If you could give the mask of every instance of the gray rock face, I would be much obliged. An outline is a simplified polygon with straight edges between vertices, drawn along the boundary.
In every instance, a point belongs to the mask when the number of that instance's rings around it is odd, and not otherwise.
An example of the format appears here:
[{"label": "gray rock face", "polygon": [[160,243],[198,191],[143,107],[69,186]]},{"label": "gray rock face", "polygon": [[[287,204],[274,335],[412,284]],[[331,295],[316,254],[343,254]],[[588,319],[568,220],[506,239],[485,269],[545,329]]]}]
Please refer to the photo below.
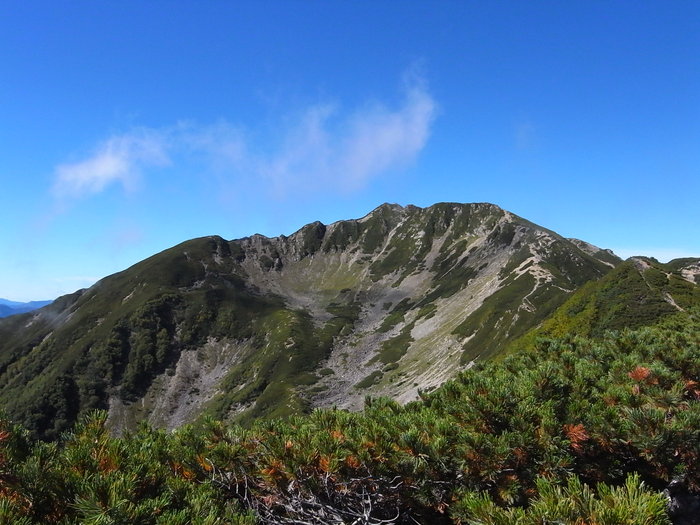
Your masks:
[{"label": "gray rock face", "polygon": [[673,479],[664,491],[664,495],[668,498],[668,513],[674,525],[700,525],[700,494],[694,493],[689,490],[683,477]]},{"label": "gray rock face", "polygon": [[420,389],[432,389],[479,359],[486,359],[545,318],[582,284],[606,274],[619,259],[583,241],[571,241],[490,204],[441,203],[427,208],[384,204],[362,218],[325,225],[315,221],[290,235],[273,238],[255,235],[230,242],[215,236],[188,241],[103,280],[79,295],[60,300],[46,311],[11,325],[0,324],[0,399],[22,420],[23,408],[37,402],[12,378],[3,379],[3,371],[43,354],[35,390],[46,398],[61,384],[75,392],[69,414],[77,414],[93,405],[108,407],[114,428],[128,428],[141,418],[169,429],[207,412],[222,417],[252,417],[287,414],[319,405],[359,409],[366,395],[386,395],[404,402],[415,399]]}]

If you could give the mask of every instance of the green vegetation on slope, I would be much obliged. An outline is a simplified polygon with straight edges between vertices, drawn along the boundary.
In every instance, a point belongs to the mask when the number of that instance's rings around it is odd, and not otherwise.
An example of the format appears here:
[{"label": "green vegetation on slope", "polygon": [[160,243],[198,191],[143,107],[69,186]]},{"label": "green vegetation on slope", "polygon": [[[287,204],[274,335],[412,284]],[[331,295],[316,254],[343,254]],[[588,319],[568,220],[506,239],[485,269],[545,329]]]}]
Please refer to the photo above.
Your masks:
[{"label": "green vegetation on slope", "polygon": [[606,331],[641,327],[656,323],[684,309],[700,306],[700,287],[679,276],[679,269],[696,259],[688,259],[662,264],[652,259],[628,259],[598,281],[589,281],[578,290],[549,318],[522,338],[511,344],[510,349],[532,346],[538,337],[547,336],[559,337],[568,334],[575,334],[588,337],[601,337]]},{"label": "green vegetation on slope", "polygon": [[168,434],[144,426],[122,438],[109,438],[103,413],[90,416],[57,443],[33,442],[21,428],[4,422],[0,431],[0,522],[24,524],[131,523],[147,524],[284,523],[316,523],[359,522],[523,524],[547,523],[668,524],[662,491],[673,479],[691,493],[700,491],[700,310],[670,316],[658,326],[607,333],[599,339],[572,337],[541,340],[534,349],[474,367],[416,402],[403,406],[386,399],[368,399],[363,413],[319,409],[308,416],[255,422],[249,429],[212,420]]},{"label": "green vegetation on slope", "polygon": [[[239,341],[252,341],[256,350],[244,363],[232,369],[224,380],[223,393],[209,402],[209,412],[223,418],[232,407],[242,406],[250,409],[241,415],[244,419],[304,412],[308,408],[299,395],[299,388],[314,382],[313,373],[329,351],[334,337],[351,327],[359,314],[359,307],[353,303],[329,306],[330,319],[320,328],[315,326],[306,312],[287,308],[279,296],[259,294],[245,285],[235,258],[223,259],[215,266],[212,254],[231,255],[230,244],[218,238],[195,239],[144,261],[130,270],[105,279],[87,292],[63,298],[50,307],[53,311],[31,331],[20,329],[32,318],[30,314],[7,320],[0,329],[0,336],[13,351],[0,354],[0,401],[11,418],[21,422],[39,438],[54,439],[76,421],[77,416],[93,409],[107,409],[109,397],[115,395],[127,403],[139,401],[157,376],[173,370],[182,350],[201,347],[210,339],[234,338]],[[308,249],[313,249],[318,229],[313,225],[308,230]],[[51,320],[55,317],[65,324],[54,331]],[[34,337],[21,339],[27,333]]]},{"label": "green vegetation on slope", "polygon": [[257,320],[253,323],[255,336],[260,338],[255,355],[230,370],[221,386],[222,393],[208,404],[208,413],[220,418],[225,418],[231,406],[251,406],[237,418],[242,422],[249,422],[261,417],[279,417],[308,412],[308,404],[300,393],[303,388],[313,384],[318,378],[316,373],[322,360],[327,356],[334,338],[354,323],[359,312],[357,304],[344,305],[329,306],[329,313],[334,314],[321,329],[315,329],[309,315],[304,312],[279,308],[273,315]]},{"label": "green vegetation on slope", "polygon": [[[546,318],[578,286],[609,271],[608,267],[562,238],[490,204],[441,203],[427,208],[384,204],[360,220],[343,221],[327,226],[315,221],[288,237],[268,238],[258,235],[230,242],[215,236],[187,241],[106,278],[87,290],[60,299],[41,312],[0,321],[0,404],[10,416],[41,438],[54,439],[92,409],[110,409],[116,429],[146,417],[166,426],[195,418],[198,406],[209,415],[246,421],[262,417],[307,413],[310,399],[323,404],[328,382],[320,382],[316,371],[335,349],[351,348],[371,362],[401,371],[408,360],[432,364],[432,350],[424,340],[439,333],[445,340],[460,336],[464,339],[463,365],[478,355],[487,358]],[[528,273],[518,276],[530,258],[536,258],[552,279],[536,279]],[[374,302],[386,305],[374,337],[369,337],[376,312]],[[459,366],[453,361],[442,370],[428,370],[433,377],[446,377]],[[360,385],[369,385],[367,392],[375,392],[387,386],[375,376]],[[178,384],[199,382],[188,394],[179,395]],[[482,292],[502,287],[481,304]],[[207,375],[199,365],[217,367],[216,374]],[[355,389],[348,397],[355,404],[361,398]],[[335,370],[341,383],[344,378],[341,364]],[[414,342],[410,332],[417,325],[419,337]],[[174,405],[185,408],[174,418]],[[681,285],[669,281],[669,290]]]}]

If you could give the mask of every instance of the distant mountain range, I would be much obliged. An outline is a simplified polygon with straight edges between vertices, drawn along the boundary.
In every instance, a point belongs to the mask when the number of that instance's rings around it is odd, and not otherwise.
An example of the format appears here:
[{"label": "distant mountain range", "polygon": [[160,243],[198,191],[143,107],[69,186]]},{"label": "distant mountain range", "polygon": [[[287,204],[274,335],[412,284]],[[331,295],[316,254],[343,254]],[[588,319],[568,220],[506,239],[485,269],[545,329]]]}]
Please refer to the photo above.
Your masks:
[{"label": "distant mountain range", "polygon": [[53,301],[42,301],[20,302],[12,301],[0,298],[0,318],[21,313],[26,313],[50,304]]},{"label": "distant mountain range", "polygon": [[245,422],[255,418],[303,413],[315,407],[360,408],[366,396],[386,395],[402,402],[414,400],[420,390],[431,390],[475,362],[526,347],[538,336],[565,331],[593,336],[614,329],[652,324],[681,309],[700,303],[700,259],[680,259],[664,265],[646,257],[621,260],[611,252],[579,240],[568,239],[491,204],[442,203],[426,208],[384,204],[362,218],[329,224],[311,223],[289,236],[270,238],[259,235],[228,241],[216,236],[193,239],[151,257],[84,290],[60,298],[39,311],[0,320],[0,403],[8,414],[42,437],[54,438],[88,409],[107,408],[110,426],[117,431],[134,427],[140,419],[171,429],[206,415]]}]

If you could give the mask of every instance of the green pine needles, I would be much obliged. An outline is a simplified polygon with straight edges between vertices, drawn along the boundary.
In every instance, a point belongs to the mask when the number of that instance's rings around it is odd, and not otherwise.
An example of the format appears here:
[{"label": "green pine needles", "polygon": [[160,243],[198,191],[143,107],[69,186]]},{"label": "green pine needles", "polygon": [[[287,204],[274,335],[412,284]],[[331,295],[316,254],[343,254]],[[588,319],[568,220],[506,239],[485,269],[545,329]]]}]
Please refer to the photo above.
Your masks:
[{"label": "green pine needles", "polygon": [[567,337],[540,340],[532,350],[511,354],[500,361],[479,365],[405,407],[384,398],[368,398],[363,413],[319,409],[306,416],[257,421],[247,428],[210,419],[169,433],[144,426],[120,438],[109,436],[104,412],[93,412],[57,441],[50,443],[32,440],[26,430],[5,420],[0,427],[0,524],[172,524],[345,523],[579,524],[659,525],[670,523],[663,490],[674,479],[692,493],[700,490],[700,311],[671,316],[659,326],[605,333],[601,338]]}]

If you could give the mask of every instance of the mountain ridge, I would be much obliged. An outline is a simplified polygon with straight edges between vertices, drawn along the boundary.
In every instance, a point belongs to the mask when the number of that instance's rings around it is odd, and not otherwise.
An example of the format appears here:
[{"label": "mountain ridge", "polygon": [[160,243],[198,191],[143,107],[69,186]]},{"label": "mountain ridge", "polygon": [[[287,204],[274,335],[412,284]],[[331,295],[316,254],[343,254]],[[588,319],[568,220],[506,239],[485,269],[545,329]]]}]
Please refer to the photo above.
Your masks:
[{"label": "mountain ridge", "polygon": [[53,300],[23,302],[13,301],[1,298],[0,299],[0,318],[32,311],[43,307],[51,303]]},{"label": "mountain ridge", "polygon": [[200,237],[171,247],[33,314],[0,323],[0,398],[10,413],[40,435],[51,437],[92,407],[109,409],[112,429],[128,429],[143,419],[170,429],[207,414],[241,421],[304,412],[314,407],[335,406],[358,409],[367,395],[387,395],[403,402],[414,399],[419,389],[432,389],[478,360],[488,359],[547,319],[576,289],[603,276],[623,261],[608,252],[581,241],[567,239],[489,203],[441,203],[425,208],[384,203],[359,219],[305,225],[289,236],[268,237],[258,234],[229,241],[217,236]]}]

